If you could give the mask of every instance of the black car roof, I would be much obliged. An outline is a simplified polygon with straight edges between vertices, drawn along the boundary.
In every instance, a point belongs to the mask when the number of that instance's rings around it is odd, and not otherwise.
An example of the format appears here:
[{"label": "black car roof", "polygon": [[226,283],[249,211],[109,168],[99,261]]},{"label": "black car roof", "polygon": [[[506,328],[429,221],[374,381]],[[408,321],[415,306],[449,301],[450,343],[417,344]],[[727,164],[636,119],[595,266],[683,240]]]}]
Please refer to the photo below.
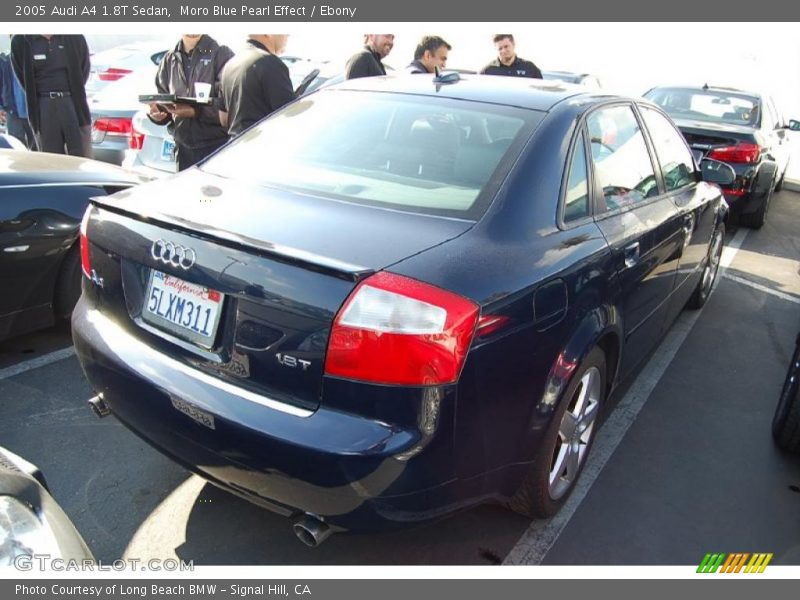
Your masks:
[{"label": "black car roof", "polygon": [[441,97],[514,106],[541,111],[549,111],[552,107],[566,99],[577,98],[589,100],[610,96],[606,93],[588,92],[583,87],[564,83],[560,81],[485,75],[462,75],[457,82],[436,84],[433,75],[412,75],[360,78],[346,81],[325,89],[330,91],[341,90],[370,91],[400,93]]}]

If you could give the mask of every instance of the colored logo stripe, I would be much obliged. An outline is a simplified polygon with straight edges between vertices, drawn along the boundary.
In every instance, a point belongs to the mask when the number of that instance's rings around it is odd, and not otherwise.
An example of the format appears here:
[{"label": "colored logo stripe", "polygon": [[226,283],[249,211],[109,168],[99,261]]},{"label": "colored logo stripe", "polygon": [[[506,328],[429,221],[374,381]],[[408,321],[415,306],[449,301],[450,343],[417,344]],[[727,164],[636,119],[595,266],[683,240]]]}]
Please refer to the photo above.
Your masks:
[{"label": "colored logo stripe", "polygon": [[773,556],[773,553],[734,553],[730,554],[720,553],[707,553],[698,567],[696,572],[701,573],[715,573],[719,570],[720,573],[740,573],[744,567],[744,573],[763,573]]}]

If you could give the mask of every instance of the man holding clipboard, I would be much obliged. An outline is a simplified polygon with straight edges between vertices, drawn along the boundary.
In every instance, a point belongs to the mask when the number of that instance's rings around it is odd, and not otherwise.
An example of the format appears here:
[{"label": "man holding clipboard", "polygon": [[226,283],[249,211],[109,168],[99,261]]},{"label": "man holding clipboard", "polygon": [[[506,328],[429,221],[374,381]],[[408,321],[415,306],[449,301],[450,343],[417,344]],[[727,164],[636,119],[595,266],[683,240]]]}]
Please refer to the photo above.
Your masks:
[{"label": "man holding clipboard", "polygon": [[175,140],[178,170],[184,170],[206,157],[228,141],[227,126],[227,114],[223,109],[220,87],[221,70],[234,53],[227,47],[221,46],[206,34],[184,34],[174,49],[166,53],[159,66],[155,83],[159,94],[168,95],[169,101],[151,102],[148,116],[154,123],[168,126]]}]

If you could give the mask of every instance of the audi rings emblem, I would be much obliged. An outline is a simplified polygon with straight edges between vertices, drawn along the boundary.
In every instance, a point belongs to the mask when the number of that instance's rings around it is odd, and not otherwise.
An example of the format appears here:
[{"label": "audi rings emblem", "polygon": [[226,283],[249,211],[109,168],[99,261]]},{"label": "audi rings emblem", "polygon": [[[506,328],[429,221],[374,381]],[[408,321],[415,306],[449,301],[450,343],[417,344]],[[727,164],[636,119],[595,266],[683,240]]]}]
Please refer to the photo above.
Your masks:
[{"label": "audi rings emblem", "polygon": [[156,260],[160,262],[187,270],[191,268],[195,263],[196,259],[196,252],[191,248],[187,248],[162,239],[160,239],[153,242],[151,249],[151,256]]}]

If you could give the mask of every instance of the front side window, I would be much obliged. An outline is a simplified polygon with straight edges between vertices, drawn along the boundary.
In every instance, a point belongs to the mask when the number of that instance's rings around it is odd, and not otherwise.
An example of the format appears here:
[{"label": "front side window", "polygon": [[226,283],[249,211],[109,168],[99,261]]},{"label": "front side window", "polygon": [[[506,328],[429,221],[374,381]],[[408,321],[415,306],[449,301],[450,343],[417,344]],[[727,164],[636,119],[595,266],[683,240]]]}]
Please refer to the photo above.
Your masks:
[{"label": "front side window", "polygon": [[595,175],[602,189],[603,196],[598,208],[598,212],[626,207],[642,201],[659,193],[658,186],[650,156],[641,130],[631,107],[626,105],[622,105],[596,110],[587,119],[590,145]]},{"label": "front side window", "polygon": [[221,176],[328,198],[415,212],[472,219],[479,217],[493,195],[493,176],[516,141],[529,134],[544,116],[538,111],[441,98],[387,93],[329,90],[301,98],[244,133],[223,150],[202,165],[202,170]]},{"label": "front side window", "polygon": [[655,110],[642,106],[642,114],[653,143],[662,171],[667,192],[672,191],[690,185],[696,181],[694,162],[692,155],[679,131],[661,114]]}]

